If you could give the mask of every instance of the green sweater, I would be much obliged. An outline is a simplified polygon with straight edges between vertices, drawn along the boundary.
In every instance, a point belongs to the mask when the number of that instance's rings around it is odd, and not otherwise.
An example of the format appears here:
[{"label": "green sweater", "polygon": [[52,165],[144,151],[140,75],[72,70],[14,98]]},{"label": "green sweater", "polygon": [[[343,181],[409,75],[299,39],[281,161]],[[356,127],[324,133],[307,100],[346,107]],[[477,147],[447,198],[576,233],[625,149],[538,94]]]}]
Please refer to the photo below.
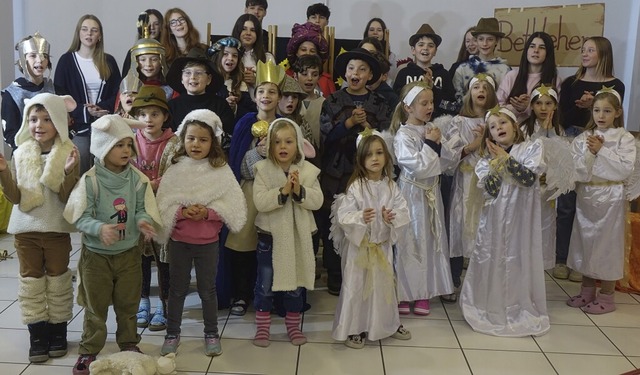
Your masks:
[{"label": "green sweater", "polygon": [[[146,213],[144,200],[146,187],[146,183],[140,183],[140,177],[129,164],[123,172],[116,174],[107,169],[96,160],[96,180],[89,176],[85,178],[87,197],[87,207],[76,223],[76,227],[83,233],[83,243],[88,249],[97,253],[111,255],[121,253],[130,249],[137,245],[140,235],[138,223],[142,221],[153,223],[151,217]],[[105,224],[119,224],[119,240],[110,246],[104,245],[100,239],[100,227]],[[97,185],[97,195],[94,189],[94,185]]]}]

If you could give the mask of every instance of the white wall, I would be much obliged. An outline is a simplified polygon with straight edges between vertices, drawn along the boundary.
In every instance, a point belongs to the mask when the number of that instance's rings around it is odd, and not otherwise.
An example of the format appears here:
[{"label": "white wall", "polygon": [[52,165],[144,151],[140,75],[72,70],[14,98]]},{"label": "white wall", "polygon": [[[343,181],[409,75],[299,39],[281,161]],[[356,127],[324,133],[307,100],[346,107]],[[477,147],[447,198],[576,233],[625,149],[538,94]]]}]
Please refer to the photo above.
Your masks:
[{"label": "white wall", "polygon": [[[150,6],[163,11],[178,4],[189,14],[204,40],[207,22],[211,22],[213,34],[230,33],[237,16],[243,12],[244,0],[192,0],[179,2],[174,0],[135,1],[125,0],[98,1],[64,0],[13,0],[14,34],[12,45],[23,36],[39,30],[51,42],[54,68],[57,58],[68,49],[77,20],[82,14],[93,13],[103,21],[106,50],[121,64],[128,49],[135,40],[135,23],[138,13]],[[336,35],[341,38],[361,38],[366,22],[373,17],[383,17],[390,30],[391,47],[398,57],[409,56],[408,38],[424,23],[428,23],[444,38],[435,61],[443,63],[447,68],[454,61],[465,29],[476,24],[479,17],[491,17],[495,8],[578,4],[580,0],[459,0],[441,1],[405,0],[324,0],[332,11],[329,25],[336,26]],[[640,103],[640,74],[636,57],[640,57],[640,27],[639,22],[640,0],[600,0],[605,4],[605,24],[604,35],[611,40],[614,48],[615,74],[624,81],[627,87],[626,101],[629,128],[637,130],[640,126],[640,109],[628,110],[629,103]],[[306,7],[319,0],[270,0],[265,24],[277,24],[281,35],[290,35],[292,23],[306,21]],[[565,77],[575,72],[574,68],[562,68],[559,73]],[[1,37],[3,47],[8,37]],[[3,76],[2,86],[8,84]],[[5,73],[7,67],[0,66]]]}]

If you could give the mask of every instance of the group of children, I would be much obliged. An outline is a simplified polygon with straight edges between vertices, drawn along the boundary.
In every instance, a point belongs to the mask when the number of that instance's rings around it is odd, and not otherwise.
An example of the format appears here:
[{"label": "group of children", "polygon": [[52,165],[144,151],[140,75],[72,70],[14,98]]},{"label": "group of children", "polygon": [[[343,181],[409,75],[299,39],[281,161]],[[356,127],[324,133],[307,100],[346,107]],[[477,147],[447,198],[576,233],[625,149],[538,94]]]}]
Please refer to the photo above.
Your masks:
[{"label": "group of children", "polygon": [[[375,41],[337,56],[334,68],[346,86],[332,93],[317,89],[322,72],[322,51],[297,54],[319,35],[315,26],[300,27],[290,54],[293,78],[263,55],[259,18],[249,14],[237,21],[234,37],[219,39],[207,52],[196,47],[170,59],[163,45],[145,35],[130,50],[131,68],[120,86],[119,115],[94,113],[89,133],[93,167],[81,174],[79,149],[70,141],[68,114],[78,106],[72,97],[40,92],[26,102],[17,132],[12,165],[0,154],[0,180],[6,197],[15,204],[8,232],[13,233],[20,264],[19,303],[30,334],[29,360],[36,363],[67,354],[66,325],[71,318],[73,290],[69,266],[70,232],[82,231],[82,247],[78,270],[78,301],[84,308],[84,327],[74,374],[85,374],[105,343],[108,305],[113,305],[118,325],[116,340],[121,350],[139,351],[137,326],[167,331],[160,354],[177,353],[184,304],[194,265],[204,321],[204,352],[211,357],[223,354],[217,323],[218,297],[216,279],[220,254],[228,254],[233,288],[231,314],[244,315],[252,299],[255,310],[255,346],[270,345],[271,311],[282,312],[290,341],[297,346],[307,342],[300,325],[307,290],[314,289],[316,245],[321,238],[329,292],[339,296],[332,336],[352,348],[362,348],[367,340],[412,338],[400,321],[401,314],[429,315],[431,298],[439,296],[445,304],[459,302],[464,317],[475,331],[501,336],[541,335],[549,330],[543,271],[556,263],[556,212],[550,201],[576,186],[575,215],[567,262],[570,268],[583,274],[582,290],[566,304],[596,314],[614,311],[613,290],[623,271],[625,202],[637,187],[627,184],[637,162],[635,139],[623,128],[622,99],[624,86],[604,87],[602,83],[612,81],[611,71],[598,68],[610,53],[596,37],[585,41],[583,56],[595,43],[596,55],[579,70],[576,80],[595,84],[575,101],[578,108],[590,111],[588,124],[570,123],[575,128],[586,127],[570,144],[559,118],[561,97],[557,76],[547,76],[549,53],[546,33],[532,34],[517,76],[504,79],[513,90],[499,84],[509,67],[492,53],[500,36],[496,19],[481,19],[471,34],[477,37],[479,54],[460,64],[452,80],[442,65],[430,63],[442,38],[426,23],[408,40],[416,61],[396,75],[396,105],[375,91],[390,68],[366,48],[377,49]],[[48,61],[48,46],[37,36],[21,41],[21,67],[39,78]],[[152,316],[149,297],[151,258],[157,263],[161,299]],[[178,8],[168,11],[172,35],[193,25]],[[470,258],[467,274],[462,282],[463,257]]]}]

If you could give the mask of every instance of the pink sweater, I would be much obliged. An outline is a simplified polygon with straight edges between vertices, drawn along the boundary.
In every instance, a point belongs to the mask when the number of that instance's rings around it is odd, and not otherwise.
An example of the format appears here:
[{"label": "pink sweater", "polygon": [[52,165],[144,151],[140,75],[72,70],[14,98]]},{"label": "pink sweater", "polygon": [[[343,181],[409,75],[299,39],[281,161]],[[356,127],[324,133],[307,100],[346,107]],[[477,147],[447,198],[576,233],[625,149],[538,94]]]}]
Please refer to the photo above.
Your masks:
[{"label": "pink sweater", "polygon": [[198,221],[194,221],[183,216],[182,211],[184,207],[181,206],[176,213],[177,217],[175,226],[171,235],[171,239],[181,242],[199,245],[217,242],[220,236],[218,236],[223,224],[221,217],[212,209],[208,209],[208,218]]}]

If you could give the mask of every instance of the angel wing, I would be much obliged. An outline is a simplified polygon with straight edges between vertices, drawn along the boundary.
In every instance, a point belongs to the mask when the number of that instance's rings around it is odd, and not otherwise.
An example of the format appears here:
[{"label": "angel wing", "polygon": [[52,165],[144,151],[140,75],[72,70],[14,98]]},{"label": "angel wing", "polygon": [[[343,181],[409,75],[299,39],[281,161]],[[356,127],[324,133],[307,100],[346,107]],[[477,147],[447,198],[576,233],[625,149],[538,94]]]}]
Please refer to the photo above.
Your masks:
[{"label": "angel wing", "polygon": [[333,243],[334,250],[337,254],[342,255],[342,251],[348,246],[346,236],[344,231],[339,224],[337,214],[339,208],[347,195],[343,194],[334,195],[334,200],[331,206],[330,221],[330,230],[329,239],[331,239]]},{"label": "angel wing", "polygon": [[572,155],[570,151],[569,143],[562,137],[554,137],[552,138],[543,137],[539,138],[543,143],[544,147],[544,159],[547,166],[546,179],[547,191],[554,191],[552,195],[547,199],[549,201],[554,200],[561,195],[573,190],[575,187],[576,174]]},{"label": "angel wing", "polygon": [[637,137],[635,140],[636,153],[636,157],[633,171],[629,177],[624,181],[625,195],[626,199],[630,201],[634,200],[640,196],[640,141]]}]

